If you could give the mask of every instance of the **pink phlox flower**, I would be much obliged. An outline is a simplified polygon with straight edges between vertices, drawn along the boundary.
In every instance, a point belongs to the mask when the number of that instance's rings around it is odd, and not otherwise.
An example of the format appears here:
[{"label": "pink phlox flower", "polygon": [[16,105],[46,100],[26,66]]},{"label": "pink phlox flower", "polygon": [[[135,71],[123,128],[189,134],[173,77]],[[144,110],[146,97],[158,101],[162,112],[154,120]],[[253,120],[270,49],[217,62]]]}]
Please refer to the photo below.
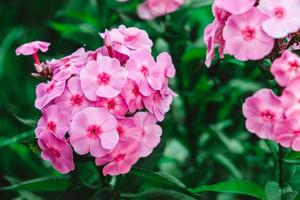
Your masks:
[{"label": "pink phlox flower", "polygon": [[22,45],[16,49],[16,55],[32,55],[38,52],[39,51],[43,52],[47,52],[50,45],[50,43],[41,41],[34,41],[32,42],[26,43]]},{"label": "pink phlox flower", "polygon": [[246,12],[253,7],[256,2],[256,0],[216,0],[215,3],[220,7],[224,9],[230,13],[235,14],[241,14]]},{"label": "pink phlox flower", "polygon": [[71,147],[66,141],[67,140],[62,140],[55,137],[53,134],[45,132],[46,133],[41,134],[39,138],[38,139],[38,144],[42,151],[41,155],[43,159],[49,161],[56,170],[63,174],[69,173],[69,172],[74,170],[75,168],[74,162],[73,159],[73,151]]},{"label": "pink phlox flower", "polygon": [[116,118],[103,108],[88,107],[78,112],[74,115],[71,123],[71,127],[69,132],[70,136],[70,142],[76,153],[83,155],[89,153],[95,157],[101,157],[105,155],[116,146],[119,140],[117,129],[117,122]]},{"label": "pink phlox flower", "polygon": [[284,119],[284,110],[282,106],[280,99],[271,90],[267,89],[262,89],[257,92],[251,97],[248,97],[243,105],[243,114],[246,118],[246,127],[248,131],[255,134],[259,137],[263,139],[270,139],[274,140],[276,135],[274,132],[274,125],[279,121]]},{"label": "pink phlox flower", "polygon": [[118,96],[111,98],[103,98],[99,97],[97,100],[96,105],[98,107],[102,107],[106,109],[108,111],[115,116],[120,117],[124,117],[128,110],[128,107],[124,99],[121,95],[118,95]]}]

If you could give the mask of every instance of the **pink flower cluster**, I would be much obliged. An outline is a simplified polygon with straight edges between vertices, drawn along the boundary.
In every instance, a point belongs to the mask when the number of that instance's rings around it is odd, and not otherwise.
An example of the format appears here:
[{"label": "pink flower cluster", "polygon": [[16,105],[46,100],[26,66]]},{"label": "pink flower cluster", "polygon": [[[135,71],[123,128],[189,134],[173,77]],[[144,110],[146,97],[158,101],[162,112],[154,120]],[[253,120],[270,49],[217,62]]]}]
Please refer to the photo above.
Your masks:
[{"label": "pink flower cluster", "polygon": [[275,39],[288,39],[291,34],[297,32],[300,27],[300,11],[300,0],[215,0],[212,8],[215,19],[212,23],[207,26],[205,30],[204,41],[208,48],[207,47],[206,65],[210,67],[212,59],[215,57],[215,48],[217,47],[219,52],[220,58],[223,58],[225,53],[232,55],[237,59],[242,61],[251,60],[260,60],[269,55],[272,51],[275,43]]},{"label": "pink flower cluster", "polygon": [[287,50],[282,55],[282,56],[274,61],[271,67],[271,72],[274,76],[276,81],[282,88],[281,96],[277,96],[269,89],[262,89],[257,92],[251,97],[247,98],[243,106],[243,113],[246,118],[246,127],[250,132],[256,134],[259,138],[273,140],[285,147],[289,147],[296,151],[300,151],[300,57],[293,53]]},{"label": "pink flower cluster", "polygon": [[[50,71],[51,79],[38,85],[36,89],[36,96],[35,107],[41,110],[42,116],[39,121],[35,133],[42,152],[42,158],[50,162],[56,170],[62,173],[67,173],[74,170],[73,151],[80,155],[90,154],[96,161],[96,165],[103,166],[103,174],[116,175],[128,173],[130,169],[140,158],[148,156],[159,143],[162,131],[157,122],[163,120],[165,115],[169,110],[175,94],[168,86],[168,79],[175,77],[175,70],[170,55],[164,51],[155,60],[151,54],[152,42],[145,31],[133,27],[129,28],[122,26],[100,34],[104,41],[104,46],[92,51],[86,51],[83,47],[63,58],[50,60],[45,63],[36,63],[36,68],[41,68],[37,73],[41,76],[40,72]],[[32,42],[19,47],[16,53],[26,55],[32,54],[37,58],[37,51],[46,51],[44,42]]]},{"label": "pink flower cluster", "polygon": [[[146,0],[141,4],[139,5],[137,10],[140,18],[148,20],[152,20],[157,17],[166,15],[170,13],[174,12],[180,7],[184,4],[185,0]],[[126,2],[129,0],[117,0],[120,2]]]}]

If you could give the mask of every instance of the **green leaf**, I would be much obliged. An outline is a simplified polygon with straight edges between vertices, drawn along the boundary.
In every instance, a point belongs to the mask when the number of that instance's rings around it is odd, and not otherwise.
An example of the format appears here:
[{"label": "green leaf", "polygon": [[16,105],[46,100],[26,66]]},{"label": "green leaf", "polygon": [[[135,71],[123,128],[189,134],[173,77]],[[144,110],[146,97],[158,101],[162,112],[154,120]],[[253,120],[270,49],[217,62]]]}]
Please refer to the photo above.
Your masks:
[{"label": "green leaf", "polygon": [[265,187],[266,197],[267,200],[281,200],[281,189],[277,182],[268,182]]},{"label": "green leaf", "polygon": [[144,199],[155,200],[159,199],[170,200],[195,200],[195,198],[189,196],[179,192],[173,190],[165,189],[151,189],[144,192],[137,194],[125,193],[127,194],[121,194],[122,199],[123,198],[132,199]]},{"label": "green leaf", "polygon": [[10,138],[4,138],[0,140],[0,148],[3,147],[16,143],[21,142],[23,140],[31,138],[34,138],[34,129],[27,131]]},{"label": "green leaf", "polygon": [[63,191],[67,189],[71,184],[70,177],[68,176],[65,176],[61,177],[47,177],[36,179],[26,181],[17,183],[10,186],[8,186],[0,188],[0,192],[2,190],[6,191],[10,190],[15,191]]},{"label": "green leaf", "polygon": [[237,180],[235,181],[231,181],[223,182],[211,185],[206,185],[198,187],[199,188],[190,189],[190,191],[194,193],[211,192],[219,192],[226,193],[241,194],[246,195],[258,198],[259,199],[264,199],[265,195],[264,189],[260,186],[253,182],[241,180]]},{"label": "green leaf", "polygon": [[181,181],[174,177],[170,175],[162,174],[163,173],[152,172],[147,170],[134,167],[131,171],[131,174],[145,178],[154,182],[157,182],[165,185],[177,187],[182,188],[186,187],[185,186]]}]

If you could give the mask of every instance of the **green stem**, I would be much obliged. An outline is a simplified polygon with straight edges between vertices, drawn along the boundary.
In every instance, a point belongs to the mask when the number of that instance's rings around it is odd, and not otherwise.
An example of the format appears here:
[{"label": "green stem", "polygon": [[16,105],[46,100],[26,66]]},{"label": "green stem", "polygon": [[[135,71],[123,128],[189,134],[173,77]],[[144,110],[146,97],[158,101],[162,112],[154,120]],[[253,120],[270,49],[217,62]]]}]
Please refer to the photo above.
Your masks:
[{"label": "green stem", "polygon": [[283,160],[283,147],[279,145],[278,158],[278,159],[279,175],[278,180],[280,187],[283,188],[284,182],[284,170],[283,163],[284,165]]}]

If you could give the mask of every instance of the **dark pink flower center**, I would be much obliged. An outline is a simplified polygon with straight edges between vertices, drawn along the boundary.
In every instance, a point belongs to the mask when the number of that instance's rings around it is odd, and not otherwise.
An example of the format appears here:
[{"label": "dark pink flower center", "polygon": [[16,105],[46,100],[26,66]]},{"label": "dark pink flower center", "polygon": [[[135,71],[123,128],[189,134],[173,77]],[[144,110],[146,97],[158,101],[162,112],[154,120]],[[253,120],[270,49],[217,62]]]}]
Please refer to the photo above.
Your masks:
[{"label": "dark pink flower center", "polygon": [[300,63],[297,62],[297,60],[293,61],[292,61],[288,63],[290,67],[290,71],[293,71],[298,72],[298,71],[300,67]]},{"label": "dark pink flower center", "polygon": [[300,130],[295,130],[294,129],[293,134],[298,135],[300,135]]},{"label": "dark pink flower center", "polygon": [[266,121],[270,122],[274,120],[276,116],[275,113],[268,110],[265,111],[261,113],[261,117]]},{"label": "dark pink flower center", "polygon": [[141,72],[144,76],[148,76],[149,75],[149,71],[147,67],[146,66],[142,66],[141,71]]},{"label": "dark pink flower center", "polygon": [[118,126],[117,129],[117,133],[118,131],[119,136],[123,136],[125,132],[124,128],[122,126]]},{"label": "dark pink flower center", "polygon": [[121,161],[125,158],[125,154],[119,154],[119,155],[115,157],[114,161],[116,162],[120,162]]},{"label": "dark pink flower center", "polygon": [[47,87],[46,92],[48,93],[52,92],[53,88],[54,90],[55,84],[56,83],[53,83],[51,84]]},{"label": "dark pink flower center", "polygon": [[140,92],[139,93],[139,89],[137,85],[134,85],[133,90],[132,88],[132,92],[135,96],[139,96]]},{"label": "dark pink flower center", "polygon": [[96,137],[100,135],[101,133],[101,127],[96,125],[92,125],[88,127],[87,132],[89,137]]},{"label": "dark pink flower center", "polygon": [[106,103],[106,108],[109,110],[114,110],[117,103],[114,99],[108,99]]},{"label": "dark pink flower center", "polygon": [[246,27],[242,30],[242,33],[244,40],[249,41],[253,40],[254,39],[255,39],[256,34],[256,30],[253,28],[248,26]]},{"label": "dark pink flower center", "polygon": [[279,19],[283,18],[285,15],[285,11],[284,7],[277,7],[275,8],[274,8],[273,12],[275,17]]},{"label": "dark pink flower center", "polygon": [[97,81],[98,79],[98,84],[101,85],[107,85],[109,83],[110,79],[110,75],[104,72],[100,74],[98,74]]},{"label": "dark pink flower center", "polygon": [[73,95],[71,98],[71,101],[73,105],[77,105],[80,106],[82,104],[83,100],[83,96],[78,94],[75,94],[77,95]]},{"label": "dark pink flower center", "polygon": [[52,147],[50,147],[49,150],[52,156],[57,157],[55,158],[59,158],[61,156],[58,150]]},{"label": "dark pink flower center", "polygon": [[56,130],[56,123],[52,121],[49,121],[47,124],[47,129],[53,132],[57,131]]}]

